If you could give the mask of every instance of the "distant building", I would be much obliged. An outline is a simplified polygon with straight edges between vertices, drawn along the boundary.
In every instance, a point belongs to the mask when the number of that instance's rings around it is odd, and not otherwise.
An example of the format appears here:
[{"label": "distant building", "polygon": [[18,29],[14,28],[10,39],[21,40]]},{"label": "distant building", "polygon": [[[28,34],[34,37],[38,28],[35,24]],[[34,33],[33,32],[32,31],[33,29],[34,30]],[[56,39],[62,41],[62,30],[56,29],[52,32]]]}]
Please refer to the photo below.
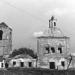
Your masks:
[{"label": "distant building", "polygon": [[9,55],[9,54],[12,49],[12,29],[9,27],[3,22],[1,23],[0,24],[0,56],[2,56]]},{"label": "distant building", "polygon": [[65,58],[68,54],[69,50],[69,40],[70,38],[66,36],[64,36],[64,35],[60,29],[56,27],[56,19],[52,16],[50,20],[49,21],[49,28],[45,31],[44,31],[42,35],[37,37],[37,50],[38,60],[37,67],[43,68],[56,69],[67,69],[68,63],[67,59]]},{"label": "distant building", "polygon": [[22,54],[21,55],[17,55],[17,56],[11,59],[8,59],[7,62],[10,68],[12,67],[16,67],[27,68],[36,68],[36,59],[33,59],[31,56]]}]

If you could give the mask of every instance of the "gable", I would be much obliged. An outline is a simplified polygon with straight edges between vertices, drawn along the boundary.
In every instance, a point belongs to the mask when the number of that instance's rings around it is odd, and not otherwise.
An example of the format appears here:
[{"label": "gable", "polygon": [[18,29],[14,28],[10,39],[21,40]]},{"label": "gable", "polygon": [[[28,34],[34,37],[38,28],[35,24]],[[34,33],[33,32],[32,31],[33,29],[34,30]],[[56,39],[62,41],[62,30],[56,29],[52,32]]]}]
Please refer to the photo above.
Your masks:
[{"label": "gable", "polygon": [[0,27],[7,28],[8,28],[12,31],[13,30],[9,27],[8,26],[6,23],[2,22],[0,23]]}]

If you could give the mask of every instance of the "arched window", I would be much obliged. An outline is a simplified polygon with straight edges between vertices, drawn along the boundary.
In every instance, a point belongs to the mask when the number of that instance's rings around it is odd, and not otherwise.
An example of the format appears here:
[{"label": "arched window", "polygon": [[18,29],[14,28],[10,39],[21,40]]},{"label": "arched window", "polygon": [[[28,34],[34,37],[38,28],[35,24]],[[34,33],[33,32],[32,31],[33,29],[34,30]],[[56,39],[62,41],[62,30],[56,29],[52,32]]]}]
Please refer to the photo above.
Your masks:
[{"label": "arched window", "polygon": [[62,44],[59,44],[58,49],[58,50],[60,53],[61,55],[63,52],[63,48]]},{"label": "arched window", "polygon": [[1,29],[0,32],[0,40],[2,40],[3,31]]},{"label": "arched window", "polygon": [[49,44],[45,44],[44,47],[45,50],[45,54],[49,54],[50,52],[50,48]]},{"label": "arched window", "polygon": [[54,22],[54,26],[56,26],[56,22]]},{"label": "arched window", "polygon": [[46,46],[45,49],[47,52],[45,53],[49,53],[50,51],[49,46]]},{"label": "arched window", "polygon": [[61,54],[62,52],[62,47],[58,47],[58,49],[60,52]]},{"label": "arched window", "polygon": [[55,53],[55,49],[56,48],[52,47],[51,48],[52,53]]}]

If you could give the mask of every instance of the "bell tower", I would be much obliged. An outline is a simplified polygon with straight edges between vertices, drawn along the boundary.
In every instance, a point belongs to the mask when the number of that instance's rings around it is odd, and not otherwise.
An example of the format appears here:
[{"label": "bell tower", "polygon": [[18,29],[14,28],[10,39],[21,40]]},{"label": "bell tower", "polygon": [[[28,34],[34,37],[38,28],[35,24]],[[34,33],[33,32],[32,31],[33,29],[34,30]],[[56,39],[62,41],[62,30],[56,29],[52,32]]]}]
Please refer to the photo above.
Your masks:
[{"label": "bell tower", "polygon": [[12,49],[12,29],[9,27],[3,22],[1,23],[0,24],[0,56],[2,56],[9,55],[9,54]]},{"label": "bell tower", "polygon": [[49,28],[53,28],[56,27],[56,19],[54,17],[53,15],[49,21]]}]

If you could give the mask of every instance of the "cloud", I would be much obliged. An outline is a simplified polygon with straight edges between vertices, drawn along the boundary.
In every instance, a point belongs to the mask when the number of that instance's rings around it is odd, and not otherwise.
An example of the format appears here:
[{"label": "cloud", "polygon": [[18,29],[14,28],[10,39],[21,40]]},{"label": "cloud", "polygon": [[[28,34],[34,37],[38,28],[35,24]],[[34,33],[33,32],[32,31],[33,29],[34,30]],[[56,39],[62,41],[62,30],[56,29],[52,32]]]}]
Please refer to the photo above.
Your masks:
[{"label": "cloud", "polygon": [[41,31],[39,32],[34,32],[33,36],[34,35],[36,37],[43,35],[43,32]]}]

